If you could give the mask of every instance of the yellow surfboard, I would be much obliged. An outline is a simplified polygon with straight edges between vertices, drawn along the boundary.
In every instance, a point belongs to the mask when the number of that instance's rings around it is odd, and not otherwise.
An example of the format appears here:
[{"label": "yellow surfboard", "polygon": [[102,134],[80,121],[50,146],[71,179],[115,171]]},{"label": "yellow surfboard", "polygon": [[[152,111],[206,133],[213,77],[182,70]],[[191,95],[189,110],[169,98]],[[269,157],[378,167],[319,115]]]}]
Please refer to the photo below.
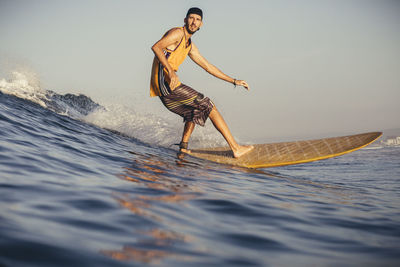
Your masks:
[{"label": "yellow surfboard", "polygon": [[366,146],[377,140],[383,134],[380,132],[373,132],[354,135],[303,141],[287,142],[264,144],[258,144],[254,145],[254,149],[240,158],[234,158],[232,152],[229,147],[206,148],[198,149],[191,149],[190,155],[199,158],[219,163],[251,168],[262,168],[273,167],[297,164],[320,160],[338,156],[357,150]]}]

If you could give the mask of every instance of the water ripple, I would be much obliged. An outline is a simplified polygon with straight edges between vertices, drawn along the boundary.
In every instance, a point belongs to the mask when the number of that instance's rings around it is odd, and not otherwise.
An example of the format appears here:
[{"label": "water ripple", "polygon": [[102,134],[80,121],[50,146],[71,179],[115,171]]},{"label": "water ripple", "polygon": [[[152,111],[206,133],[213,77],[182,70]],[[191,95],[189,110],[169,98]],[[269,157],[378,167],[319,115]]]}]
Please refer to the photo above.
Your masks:
[{"label": "water ripple", "polygon": [[399,150],[387,149],[359,151],[342,157],[319,162],[262,170],[252,170],[220,165],[188,157],[182,160],[176,159],[176,150],[145,143],[130,137],[54,113],[28,101],[0,94],[0,265],[11,266],[257,266],[397,266],[400,261],[400,237]]}]

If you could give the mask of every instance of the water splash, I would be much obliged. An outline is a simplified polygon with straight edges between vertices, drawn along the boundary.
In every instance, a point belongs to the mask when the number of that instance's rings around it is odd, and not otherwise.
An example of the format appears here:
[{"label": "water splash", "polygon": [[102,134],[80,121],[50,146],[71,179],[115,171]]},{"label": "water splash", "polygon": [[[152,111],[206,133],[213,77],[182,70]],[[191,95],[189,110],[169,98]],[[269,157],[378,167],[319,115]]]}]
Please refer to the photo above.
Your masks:
[{"label": "water splash", "polygon": [[[161,146],[170,147],[172,144],[179,143],[183,129],[183,125],[182,121],[178,116],[174,121],[170,118],[163,117],[153,114],[144,113],[138,112],[133,106],[126,106],[119,104],[112,104],[103,109],[98,109],[92,112],[83,118],[83,120],[94,125],[119,132],[128,136],[136,138],[147,143]],[[210,124],[205,127],[197,127],[191,138],[191,146],[195,147],[202,146],[220,146],[225,144],[223,139],[219,135],[219,134]]]},{"label": "water splash", "polygon": [[[14,71],[9,80],[3,79],[0,80],[0,92],[18,97],[38,104],[59,114],[67,116],[107,129],[118,132],[137,139],[149,144],[168,147],[179,142],[183,129],[182,119],[178,117],[173,119],[139,111],[133,106],[127,106],[120,104],[101,105],[93,101],[90,97],[81,94],[79,95],[69,94],[62,95],[50,90],[46,90],[42,89],[37,75],[31,72],[24,72]],[[209,122],[203,127],[197,127],[192,136],[190,144],[191,147],[220,146],[226,145],[225,141]]]},{"label": "water splash", "polygon": [[16,71],[12,71],[10,80],[3,79],[0,80],[0,92],[11,95],[31,101],[36,103],[46,108],[46,100],[48,100],[46,96],[46,91],[41,89],[40,84],[38,77],[34,73],[26,72],[24,73]]},{"label": "water splash", "polygon": [[11,80],[1,79],[0,82],[0,92],[18,97],[38,104],[57,113],[79,119],[88,114],[96,109],[101,108],[101,106],[93,101],[88,97],[84,95],[80,95],[68,94],[62,95],[50,90],[45,90],[41,88],[39,79],[37,75],[31,72],[21,72],[15,71],[11,73]]}]

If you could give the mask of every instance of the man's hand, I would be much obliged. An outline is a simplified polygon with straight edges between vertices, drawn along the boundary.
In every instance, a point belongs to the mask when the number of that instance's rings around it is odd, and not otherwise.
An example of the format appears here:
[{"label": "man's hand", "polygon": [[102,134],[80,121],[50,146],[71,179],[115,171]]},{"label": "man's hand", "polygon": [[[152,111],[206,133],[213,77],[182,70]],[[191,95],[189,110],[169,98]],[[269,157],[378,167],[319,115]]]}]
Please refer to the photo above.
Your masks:
[{"label": "man's hand", "polygon": [[168,74],[170,79],[170,83],[169,84],[171,91],[172,91],[176,88],[179,83],[179,79],[175,72],[174,71],[170,71]]},{"label": "man's hand", "polygon": [[243,86],[245,89],[250,90],[250,88],[246,81],[242,80],[237,80],[236,79],[235,84],[239,86]]}]

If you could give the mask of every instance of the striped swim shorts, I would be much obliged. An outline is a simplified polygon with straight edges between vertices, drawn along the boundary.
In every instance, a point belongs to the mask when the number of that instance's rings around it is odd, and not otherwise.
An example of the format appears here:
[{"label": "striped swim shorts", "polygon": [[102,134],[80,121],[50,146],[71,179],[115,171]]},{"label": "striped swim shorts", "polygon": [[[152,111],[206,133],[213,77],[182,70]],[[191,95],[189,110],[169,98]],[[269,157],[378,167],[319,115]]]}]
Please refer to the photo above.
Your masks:
[{"label": "striped swim shorts", "polygon": [[188,86],[183,84],[182,84],[171,91],[169,89],[169,94],[164,95],[159,97],[161,100],[165,107],[172,112],[177,114],[184,118],[184,122],[191,121],[203,127],[207,119],[214,106],[213,102],[207,97]]}]

